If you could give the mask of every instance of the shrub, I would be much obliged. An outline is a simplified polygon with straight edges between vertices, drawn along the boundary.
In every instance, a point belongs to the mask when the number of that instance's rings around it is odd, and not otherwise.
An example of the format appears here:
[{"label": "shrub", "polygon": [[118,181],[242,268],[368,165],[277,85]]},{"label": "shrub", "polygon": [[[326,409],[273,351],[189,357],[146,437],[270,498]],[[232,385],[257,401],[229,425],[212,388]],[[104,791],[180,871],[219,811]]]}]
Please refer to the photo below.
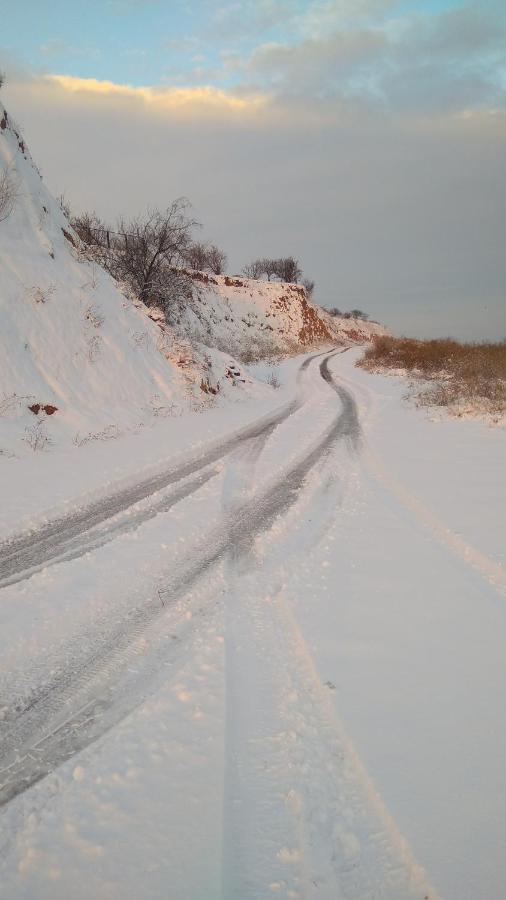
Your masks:
[{"label": "shrub", "polygon": [[367,369],[402,369],[415,376],[429,380],[433,383],[418,393],[418,401],[426,405],[455,406],[460,403],[482,402],[493,414],[506,412],[506,342],[461,343],[451,338],[427,340],[378,336],[366,350],[359,365]]},{"label": "shrub", "polygon": [[45,426],[43,421],[38,421],[37,423],[25,429],[25,437],[23,439],[34,452],[38,451],[42,451],[49,448],[53,442],[45,430]]}]

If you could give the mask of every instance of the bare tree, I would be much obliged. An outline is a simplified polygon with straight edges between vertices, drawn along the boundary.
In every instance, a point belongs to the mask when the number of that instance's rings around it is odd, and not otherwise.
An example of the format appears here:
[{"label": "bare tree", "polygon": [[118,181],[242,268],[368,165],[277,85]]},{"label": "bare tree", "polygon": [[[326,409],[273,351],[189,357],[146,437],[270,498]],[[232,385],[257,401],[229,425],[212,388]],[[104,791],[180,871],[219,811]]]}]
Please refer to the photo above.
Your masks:
[{"label": "bare tree", "polygon": [[248,278],[256,280],[260,279],[264,273],[264,260],[258,259],[254,260],[243,268],[242,273]]},{"label": "bare tree", "polygon": [[268,281],[270,281],[271,277],[278,276],[278,261],[273,259],[266,258],[262,261],[264,274],[267,276]]},{"label": "bare tree", "polygon": [[185,254],[187,264],[193,269],[199,271],[210,271],[217,275],[223,274],[227,261],[227,255],[215,245],[201,242],[195,242],[190,244]]},{"label": "bare tree", "polygon": [[191,231],[198,223],[188,216],[189,202],[184,198],[178,198],[165,210],[150,210],[146,218],[136,218],[128,222],[121,220],[118,225],[119,243],[123,242],[123,247],[115,249],[112,275],[129,283],[142,301],[148,305],[158,305],[165,308],[174,297],[175,285],[180,286],[182,275],[177,270],[184,267],[188,248],[191,242]]},{"label": "bare tree", "polygon": [[[116,279],[148,306],[160,306],[167,314],[174,301],[185,302],[192,294],[192,280],[184,270],[189,264],[196,267],[201,260],[196,258],[196,248],[205,247],[192,241],[192,230],[198,223],[188,215],[190,203],[184,198],[178,198],[165,210],[151,209],[144,218],[140,216],[130,220],[120,219],[114,231],[94,213],[85,213],[70,218],[71,224],[83,243],[88,247],[94,261],[99,263]],[[189,262],[192,250],[195,262]]]},{"label": "bare tree", "polygon": [[228,261],[227,256],[224,251],[221,251],[215,244],[210,244],[208,250],[208,263],[209,267],[214,274],[219,275],[224,274]]},{"label": "bare tree", "polygon": [[271,261],[274,263],[274,273],[281,281],[291,283],[298,283],[302,275],[302,271],[297,260],[296,261],[292,256]]},{"label": "bare tree", "polygon": [[188,244],[189,245],[185,252],[185,262],[190,268],[196,271],[203,271],[207,268],[208,256],[208,248],[206,244],[201,242],[196,242]]},{"label": "bare tree", "polygon": [[292,283],[299,283],[302,276],[302,271],[297,260],[292,257],[287,257],[283,258],[266,258],[254,260],[242,270],[247,277],[258,279],[265,275],[270,282],[272,278],[278,278],[280,281]]},{"label": "bare tree", "polygon": [[369,318],[369,314],[362,311],[363,310],[357,309],[353,309],[350,313],[351,317],[361,319],[365,321]]},{"label": "bare tree", "polygon": [[302,283],[305,289],[307,297],[311,298],[313,294],[315,286],[315,282],[309,279],[305,278]]},{"label": "bare tree", "polygon": [[254,279],[260,279],[264,276],[266,276],[269,282],[273,276],[278,276],[279,262],[278,260],[267,258],[263,258],[261,259],[253,260],[250,264],[244,267],[243,272],[247,277]]},{"label": "bare tree", "polygon": [[19,194],[19,190],[17,181],[10,165],[0,171],[0,222],[6,219],[12,212]]},{"label": "bare tree", "polygon": [[76,216],[69,216],[69,221],[81,240],[88,246],[101,247],[110,246],[110,240],[108,237],[110,230],[106,224],[101,220],[95,212],[90,213],[86,213]]}]

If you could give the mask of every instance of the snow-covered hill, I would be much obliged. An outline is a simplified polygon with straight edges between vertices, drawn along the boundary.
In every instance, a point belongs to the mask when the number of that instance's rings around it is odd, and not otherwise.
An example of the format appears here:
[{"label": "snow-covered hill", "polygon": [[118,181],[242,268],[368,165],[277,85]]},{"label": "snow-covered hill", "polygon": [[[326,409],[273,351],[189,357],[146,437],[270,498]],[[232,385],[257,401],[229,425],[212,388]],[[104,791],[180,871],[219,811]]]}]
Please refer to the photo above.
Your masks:
[{"label": "snow-covered hill", "polygon": [[353,319],[335,318],[309,300],[303,287],[295,284],[251,280],[241,276],[212,275],[189,271],[194,283],[193,298],[179,313],[176,321],[179,328],[206,344],[231,353],[246,361],[253,361],[265,356],[297,352],[319,344],[346,340],[359,341],[370,340],[371,335],[385,331],[380,325]]},{"label": "snow-covered hill", "polygon": [[313,346],[345,340],[367,340],[379,326],[331,317],[308,299],[303,286],[192,272],[193,291],[169,326],[160,312],[149,309],[123,291],[98,263],[94,263],[68,222],[58,202],[48,192],[15,124],[0,104],[0,183],[10,196],[0,212],[0,456],[18,456],[56,444],[81,446],[95,439],[109,439],[166,417],[214,403],[216,396],[249,394],[268,390],[244,371],[243,364],[266,357],[296,353]]},{"label": "snow-covered hill", "polygon": [[211,349],[193,346],[162,324],[149,319],[146,308],[126,297],[106,271],[83,258],[77,240],[58,203],[48,192],[19,132],[4,108],[0,105],[0,172],[13,195],[0,224],[0,454],[6,457],[49,447],[52,443],[81,444],[98,437],[106,439],[160,418],[212,402],[215,394],[248,390],[253,380],[232,374],[239,371],[234,360]]}]

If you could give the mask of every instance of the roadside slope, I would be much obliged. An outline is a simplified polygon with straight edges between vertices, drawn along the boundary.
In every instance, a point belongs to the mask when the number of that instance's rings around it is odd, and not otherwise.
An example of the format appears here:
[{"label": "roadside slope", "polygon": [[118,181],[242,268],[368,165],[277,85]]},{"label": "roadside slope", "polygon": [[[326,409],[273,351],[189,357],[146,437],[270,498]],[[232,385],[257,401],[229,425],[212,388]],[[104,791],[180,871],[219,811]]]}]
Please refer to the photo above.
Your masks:
[{"label": "roadside slope", "polygon": [[193,279],[193,295],[176,316],[175,323],[178,328],[205,344],[233,354],[246,362],[252,362],[262,358],[296,353],[318,345],[348,342],[358,343],[370,340],[372,335],[385,332],[381,326],[361,320],[330,316],[327,312],[309,299],[303,285],[255,280],[240,276],[216,275],[191,271],[187,274]]},{"label": "roadside slope", "polygon": [[4,108],[0,105],[0,169],[10,186],[12,201],[0,225],[0,454],[5,458],[29,454],[33,450],[48,450],[53,444],[82,446],[95,439],[105,440],[189,409],[210,404],[219,391],[241,393],[254,381],[232,375],[238,370],[232,357],[191,345],[159,322],[151,321],[144,307],[123,295],[114,281],[101,267],[87,261],[79,251],[78,241],[60,207],[47,190],[17,128]]}]

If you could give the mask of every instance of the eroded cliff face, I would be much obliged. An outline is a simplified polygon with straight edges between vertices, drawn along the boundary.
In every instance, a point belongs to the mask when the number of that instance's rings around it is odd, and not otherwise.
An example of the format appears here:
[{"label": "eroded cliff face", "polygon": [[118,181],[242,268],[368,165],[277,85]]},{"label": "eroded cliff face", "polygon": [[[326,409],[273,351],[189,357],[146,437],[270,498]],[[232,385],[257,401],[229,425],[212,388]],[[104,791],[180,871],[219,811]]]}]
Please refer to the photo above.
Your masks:
[{"label": "eroded cliff face", "polygon": [[175,315],[175,323],[181,331],[209,345],[231,353],[247,362],[272,355],[302,352],[310,347],[345,340],[361,342],[370,339],[372,334],[383,331],[380,326],[352,319],[334,318],[308,299],[304,287],[294,284],[253,280],[237,276],[215,275],[199,272],[188,272],[194,284],[193,296]]}]

